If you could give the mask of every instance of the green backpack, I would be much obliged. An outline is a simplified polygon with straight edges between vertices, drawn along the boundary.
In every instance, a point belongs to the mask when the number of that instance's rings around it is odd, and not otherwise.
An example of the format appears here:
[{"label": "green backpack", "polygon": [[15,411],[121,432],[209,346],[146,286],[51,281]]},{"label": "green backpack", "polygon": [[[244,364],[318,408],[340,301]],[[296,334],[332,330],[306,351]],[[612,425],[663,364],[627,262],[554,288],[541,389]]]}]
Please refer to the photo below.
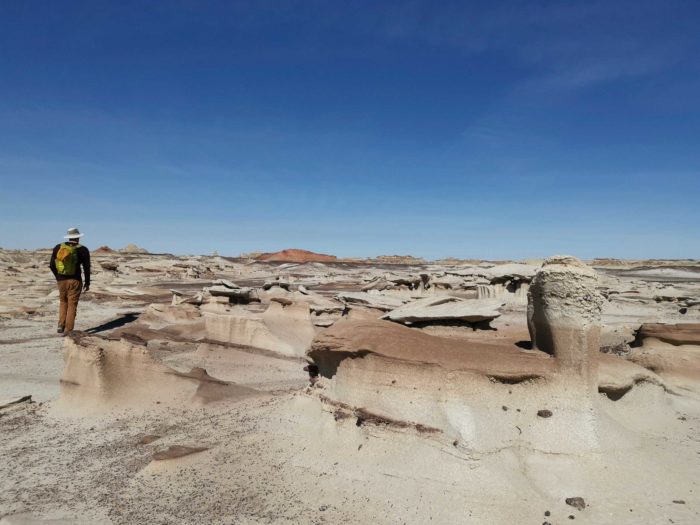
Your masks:
[{"label": "green backpack", "polygon": [[56,268],[59,275],[68,276],[72,276],[76,274],[78,263],[78,251],[80,244],[72,245],[62,243],[57,253],[55,263],[56,261]]}]

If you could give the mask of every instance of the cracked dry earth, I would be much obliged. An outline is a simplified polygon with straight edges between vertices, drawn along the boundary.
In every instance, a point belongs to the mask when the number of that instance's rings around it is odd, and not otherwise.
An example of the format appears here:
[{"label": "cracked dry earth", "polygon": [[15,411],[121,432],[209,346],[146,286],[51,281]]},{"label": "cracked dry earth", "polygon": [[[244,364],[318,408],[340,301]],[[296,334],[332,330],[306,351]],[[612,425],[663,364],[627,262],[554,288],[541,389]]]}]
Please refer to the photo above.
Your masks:
[{"label": "cracked dry earth", "polygon": [[[696,397],[665,393],[655,385],[639,384],[615,402],[600,394],[603,413],[629,431],[616,449],[576,454],[555,453],[517,444],[483,452],[438,433],[339,413],[336,407],[319,401],[321,386],[310,386],[302,361],[246,347],[228,348],[228,361],[210,357],[204,362],[197,343],[180,338],[148,341],[148,348],[163,362],[183,373],[201,364],[213,375],[252,389],[257,393],[198,406],[155,404],[104,411],[62,410],[59,406],[63,368],[63,339],[55,335],[55,305],[50,280],[35,279],[16,308],[6,301],[0,314],[0,401],[30,394],[33,400],[0,408],[0,524],[191,523],[242,524],[400,523],[547,524],[700,524],[700,405]],[[191,267],[206,265],[214,273],[185,282],[165,259],[144,257],[120,260],[124,273],[96,275],[93,295],[88,294],[80,304],[78,329],[99,328],[100,336],[110,336],[129,327],[112,323],[130,312],[142,312],[152,303],[168,304],[173,281],[195,289],[217,277],[247,281],[254,287],[286,270],[277,266],[228,264],[224,261],[176,261]],[[444,326],[426,327],[426,333],[438,332],[465,339],[527,337],[522,303],[504,314],[493,330],[460,332]],[[303,278],[322,289],[360,289],[362,270],[313,268]],[[634,296],[610,305],[609,320],[627,323],[639,310],[646,320],[657,320],[653,312],[665,307],[676,316],[677,304],[667,300],[640,304]],[[11,263],[24,272],[0,284],[5,297],[17,298],[25,275],[42,275],[33,258]],[[524,430],[544,420],[516,395],[499,417],[517,417]],[[584,497],[586,508],[573,508],[564,499]],[[677,292],[690,310],[695,307],[686,298],[695,291]],[[559,414],[556,408],[546,422],[555,425]],[[153,265],[161,274],[139,270]],[[167,459],[154,459],[161,452]]]}]

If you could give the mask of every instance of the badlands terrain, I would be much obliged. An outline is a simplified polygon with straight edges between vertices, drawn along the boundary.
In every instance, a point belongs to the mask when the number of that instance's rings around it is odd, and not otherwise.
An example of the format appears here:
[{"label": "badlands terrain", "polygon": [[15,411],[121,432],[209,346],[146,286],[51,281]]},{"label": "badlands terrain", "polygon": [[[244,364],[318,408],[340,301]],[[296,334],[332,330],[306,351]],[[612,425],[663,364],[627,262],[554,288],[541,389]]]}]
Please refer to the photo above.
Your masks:
[{"label": "badlands terrain", "polygon": [[398,257],[348,261],[294,250],[244,257],[155,255],[133,246],[124,251],[94,250],[92,288],[81,300],[75,332],[63,337],[56,333],[58,293],[48,266],[50,251],[0,251],[0,524],[59,523],[257,523],[690,524],[700,523],[700,263],[696,261],[583,261],[561,255],[538,261],[427,261]]}]

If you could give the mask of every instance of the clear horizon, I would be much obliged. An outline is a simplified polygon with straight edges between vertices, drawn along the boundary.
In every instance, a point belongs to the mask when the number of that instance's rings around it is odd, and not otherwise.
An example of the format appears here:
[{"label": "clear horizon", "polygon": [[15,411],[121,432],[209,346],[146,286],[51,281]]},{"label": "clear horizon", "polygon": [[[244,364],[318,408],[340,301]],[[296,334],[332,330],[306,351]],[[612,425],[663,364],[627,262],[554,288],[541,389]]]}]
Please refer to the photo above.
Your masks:
[{"label": "clear horizon", "polygon": [[71,226],[82,229],[87,247],[138,245],[156,253],[232,255],[298,248],[345,257],[403,254],[426,258],[531,259],[562,253],[583,257],[700,259],[700,40],[696,28],[700,4],[685,1],[541,2],[534,6],[516,2],[357,2],[351,6],[324,2],[217,2],[145,4],[137,2],[29,2],[0,5],[0,76],[0,247],[30,249],[54,246]]}]

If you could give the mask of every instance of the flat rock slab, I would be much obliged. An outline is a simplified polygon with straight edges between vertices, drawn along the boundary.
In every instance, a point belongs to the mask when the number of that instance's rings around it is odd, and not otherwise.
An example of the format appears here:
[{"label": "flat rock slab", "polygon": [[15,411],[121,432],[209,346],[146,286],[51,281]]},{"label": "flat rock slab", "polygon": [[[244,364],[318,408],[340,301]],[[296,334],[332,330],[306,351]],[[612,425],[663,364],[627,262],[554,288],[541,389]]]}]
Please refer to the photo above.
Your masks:
[{"label": "flat rock slab", "polygon": [[232,288],[222,285],[218,285],[207,288],[207,291],[213,296],[218,296],[238,298],[246,298],[250,296],[252,289],[250,288]]},{"label": "flat rock slab", "polygon": [[675,345],[700,345],[700,323],[687,323],[683,324],[643,324],[638,332],[638,336],[642,338],[656,338],[662,341]]},{"label": "flat rock slab", "polygon": [[383,318],[396,322],[407,324],[418,322],[443,321],[462,321],[470,323],[474,323],[493,320],[501,315],[499,308],[504,304],[501,300],[481,299],[466,299],[447,296],[441,297],[421,299],[402,306],[386,314]]},{"label": "flat rock slab", "polygon": [[385,311],[391,311],[401,306],[403,302],[400,298],[377,293],[357,292],[345,292],[337,295],[336,298],[348,304],[355,304]]}]

